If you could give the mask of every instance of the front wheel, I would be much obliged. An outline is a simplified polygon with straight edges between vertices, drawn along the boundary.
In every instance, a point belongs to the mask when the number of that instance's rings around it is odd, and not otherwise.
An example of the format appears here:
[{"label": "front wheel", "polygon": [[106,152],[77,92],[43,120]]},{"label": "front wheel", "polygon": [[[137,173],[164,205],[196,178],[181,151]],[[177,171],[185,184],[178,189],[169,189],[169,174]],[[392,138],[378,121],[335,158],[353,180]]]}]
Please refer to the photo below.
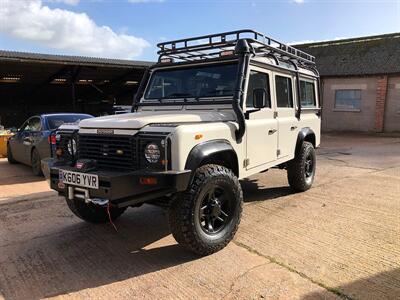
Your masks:
[{"label": "front wheel", "polygon": [[169,220],[171,231],[177,242],[192,251],[200,255],[208,255],[218,251],[225,247],[233,238],[238,228],[240,222],[243,202],[243,195],[239,181],[232,171],[222,166],[210,164],[200,167],[196,172],[192,184],[186,192],[181,195],[177,195],[173,201],[169,213]]},{"label": "front wheel", "polygon": [[[106,207],[102,207],[91,203],[87,203],[83,200],[79,199],[75,199],[71,200],[66,198],[67,205],[74,214],[81,219],[88,222],[93,223],[105,223],[109,221],[109,216]],[[112,222],[122,215],[126,208],[122,208],[110,207],[110,213]]]},{"label": "front wheel", "polygon": [[299,151],[296,155],[294,159],[288,163],[287,170],[287,175],[289,184],[293,191],[298,192],[302,192],[310,189],[314,181],[316,166],[316,155],[315,150],[313,146],[310,142],[303,142]]},{"label": "front wheel", "polygon": [[10,144],[7,144],[7,159],[10,164],[14,164],[18,162],[14,159],[14,158],[12,154],[12,152]]}]

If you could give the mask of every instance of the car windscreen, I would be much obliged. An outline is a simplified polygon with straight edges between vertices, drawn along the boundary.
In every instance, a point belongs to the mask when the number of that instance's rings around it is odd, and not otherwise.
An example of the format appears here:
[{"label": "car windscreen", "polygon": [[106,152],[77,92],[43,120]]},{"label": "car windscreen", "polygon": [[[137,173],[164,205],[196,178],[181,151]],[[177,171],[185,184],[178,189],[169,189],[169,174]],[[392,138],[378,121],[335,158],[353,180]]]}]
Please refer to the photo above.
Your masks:
[{"label": "car windscreen", "polygon": [[52,130],[56,129],[63,124],[68,123],[77,123],[81,120],[89,118],[92,118],[92,116],[84,114],[75,114],[73,115],[59,115],[47,116],[47,122],[50,130]]},{"label": "car windscreen", "polygon": [[178,99],[190,101],[200,101],[207,98],[224,97],[233,96],[236,81],[237,67],[237,63],[225,63],[225,64],[185,67],[172,69],[156,70],[151,77],[150,82],[145,93],[144,102],[158,100],[162,103],[164,99]]}]

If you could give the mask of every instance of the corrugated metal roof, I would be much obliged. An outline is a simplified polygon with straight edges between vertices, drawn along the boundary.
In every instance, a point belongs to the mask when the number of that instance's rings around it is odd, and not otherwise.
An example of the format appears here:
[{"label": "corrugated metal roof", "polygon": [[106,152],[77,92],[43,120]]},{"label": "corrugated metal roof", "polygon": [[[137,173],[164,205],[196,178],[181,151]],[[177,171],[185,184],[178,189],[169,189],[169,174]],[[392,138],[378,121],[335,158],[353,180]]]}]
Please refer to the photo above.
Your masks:
[{"label": "corrugated metal roof", "polygon": [[400,33],[389,34],[338,40],[298,45],[294,46],[316,57],[316,63],[321,76],[351,76],[358,75],[362,76],[371,75],[400,73]]},{"label": "corrugated metal roof", "polygon": [[76,56],[60,55],[44,54],[36,53],[20,52],[4,50],[0,50],[0,61],[9,61],[26,62],[39,63],[62,64],[66,65],[99,66],[128,67],[142,67],[146,68],[154,64],[156,62],[143,61],[139,61],[118,59],[100,58],[94,57]]}]

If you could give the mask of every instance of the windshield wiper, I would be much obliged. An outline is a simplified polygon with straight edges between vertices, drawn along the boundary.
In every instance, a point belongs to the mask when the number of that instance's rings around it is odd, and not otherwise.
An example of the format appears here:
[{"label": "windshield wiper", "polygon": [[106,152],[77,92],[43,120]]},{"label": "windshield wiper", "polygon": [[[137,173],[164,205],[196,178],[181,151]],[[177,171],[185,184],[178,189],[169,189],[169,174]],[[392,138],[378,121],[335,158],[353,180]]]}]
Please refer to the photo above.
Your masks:
[{"label": "windshield wiper", "polygon": [[188,93],[173,93],[168,95],[162,98],[165,98],[163,99],[168,98],[172,98],[185,97],[183,98],[190,97],[195,97],[192,94]]},{"label": "windshield wiper", "polygon": [[[226,96],[230,96],[232,95],[227,95],[221,94],[223,95],[218,95],[216,94],[222,91],[220,90],[215,90],[211,91],[208,91],[206,94],[197,96],[195,99],[196,100],[200,100],[198,99],[203,98],[209,96],[217,96],[222,97]],[[227,92],[232,92],[232,90],[223,90],[222,92],[226,93]]]}]

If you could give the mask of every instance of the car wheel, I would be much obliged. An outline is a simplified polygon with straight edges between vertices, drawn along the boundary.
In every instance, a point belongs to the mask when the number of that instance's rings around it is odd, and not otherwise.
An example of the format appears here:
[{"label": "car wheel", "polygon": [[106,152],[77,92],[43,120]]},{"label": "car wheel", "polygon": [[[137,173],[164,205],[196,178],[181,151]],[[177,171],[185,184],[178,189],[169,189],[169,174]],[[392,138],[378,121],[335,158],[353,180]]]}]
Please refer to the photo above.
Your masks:
[{"label": "car wheel", "polygon": [[41,159],[39,154],[37,150],[37,149],[34,148],[32,151],[31,157],[31,161],[32,171],[34,175],[39,176],[43,176],[43,173],[41,167]]},{"label": "car wheel", "polygon": [[208,255],[223,249],[233,238],[238,228],[240,222],[243,202],[243,193],[238,178],[234,175],[232,171],[222,166],[209,164],[201,167],[197,170],[192,184],[188,190],[174,199],[171,205],[169,213],[169,220],[171,231],[177,242],[193,252],[200,255]]},{"label": "car wheel", "polygon": [[[75,199],[71,200],[66,198],[67,205],[74,214],[81,219],[87,222],[94,223],[105,223],[109,221],[109,217],[106,208],[91,203],[87,203],[83,200],[79,199]],[[110,212],[111,220],[114,221],[123,214],[126,208],[122,208],[110,207]]]},{"label": "car wheel", "polygon": [[12,152],[10,144],[7,144],[7,159],[10,164],[14,164],[18,162],[14,159],[14,158],[12,154]]},{"label": "car wheel", "polygon": [[299,152],[293,160],[288,163],[287,170],[287,175],[289,184],[293,191],[298,192],[302,192],[310,189],[314,181],[316,168],[316,155],[315,150],[313,146],[310,142],[303,142]]}]

